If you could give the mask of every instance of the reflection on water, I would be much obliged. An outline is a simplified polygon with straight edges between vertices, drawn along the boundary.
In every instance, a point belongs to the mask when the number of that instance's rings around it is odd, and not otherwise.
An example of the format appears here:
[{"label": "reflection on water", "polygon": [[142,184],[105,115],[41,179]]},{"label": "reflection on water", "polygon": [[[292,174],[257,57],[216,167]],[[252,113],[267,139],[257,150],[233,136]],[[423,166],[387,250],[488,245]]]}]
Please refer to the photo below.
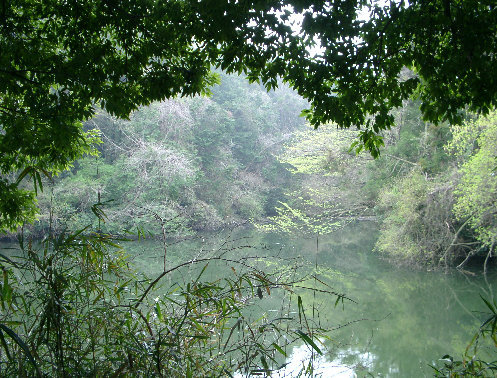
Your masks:
[{"label": "reflection on water", "polygon": [[[169,245],[167,252],[168,267],[172,267],[194,258],[198,260],[220,254],[235,261],[247,257],[273,256],[273,259],[259,259],[258,263],[274,270],[299,261],[298,270],[300,274],[313,273],[337,292],[344,293],[353,300],[335,306],[335,300],[324,294],[315,294],[310,291],[299,292],[304,302],[318,313],[317,322],[325,328],[334,329],[322,346],[323,356],[313,355],[307,346],[302,345],[286,351],[288,365],[276,377],[295,376],[311,357],[315,358],[314,376],[331,377],[379,376],[384,377],[421,377],[434,375],[430,365],[446,354],[460,357],[484,317],[484,307],[480,295],[494,301],[497,275],[495,270],[485,277],[475,269],[475,275],[465,275],[454,270],[448,274],[395,267],[381,260],[372,251],[377,235],[376,223],[361,222],[326,236],[306,238],[291,238],[281,235],[259,233],[255,231],[240,230],[212,235],[202,235],[197,239]],[[125,245],[136,267],[153,279],[163,271],[163,243],[149,240]],[[275,289],[262,300],[254,298],[254,318],[263,314],[273,320],[283,307],[283,300]],[[205,264],[186,265],[162,281],[167,286],[190,281]],[[233,264],[211,264],[202,278],[208,280],[230,274]],[[296,317],[295,308],[285,307],[288,315]]]},{"label": "reflection on water", "polygon": [[[301,344],[301,346],[294,348],[287,362],[288,364],[276,374],[273,375],[276,377],[292,377],[297,376],[299,372],[306,369],[311,359],[314,361],[313,372],[313,377],[335,377],[342,378],[355,377],[357,376],[352,366],[349,366],[343,361],[348,354],[356,354],[357,351],[348,350],[331,361],[324,355],[317,355],[310,350],[307,346]],[[360,354],[361,363],[365,366],[369,366],[374,358],[370,353]]]},{"label": "reflection on water", "polygon": [[[353,368],[342,361],[346,354],[343,355],[331,360],[325,355],[318,355],[305,345],[302,345],[297,347],[293,348],[292,352],[288,357],[285,367],[277,371],[272,373],[271,377],[279,378],[296,377],[307,369],[311,360],[313,361],[312,377],[322,377],[353,378],[358,377]],[[366,353],[360,357],[365,365],[369,365],[373,358],[371,354]],[[245,376],[241,374],[235,374],[235,378],[241,378]]]},{"label": "reflection on water", "polygon": [[[170,267],[191,258],[202,258],[223,253],[236,259],[249,255],[277,256],[276,260],[264,259],[270,268],[288,261],[302,260],[299,272],[313,271],[337,292],[344,293],[357,303],[345,301],[344,305],[335,306],[335,300],[325,295],[313,295],[311,291],[299,293],[304,302],[318,311],[320,325],[336,329],[330,333],[331,341],[326,341],[323,356],[317,356],[316,375],[328,376],[354,376],[421,377],[434,375],[430,365],[446,354],[460,356],[482,321],[484,306],[479,295],[493,300],[497,275],[495,271],[485,277],[478,273],[468,276],[455,271],[448,274],[395,267],[379,258],[372,251],[377,235],[376,223],[361,222],[329,235],[310,238],[291,238],[281,235],[261,234],[254,231],[240,230],[235,234],[216,234],[213,239],[205,235],[199,240],[171,245],[167,251]],[[153,278],[161,270],[162,248],[160,243],[144,244],[135,253],[136,264]],[[291,377],[295,369],[299,370],[311,352],[304,346],[287,351],[289,364],[282,374]],[[254,302],[257,314],[265,313],[270,318],[275,316],[273,310],[282,308],[281,301],[276,291],[261,301]],[[193,266],[170,278],[172,284],[176,280],[186,280],[197,273]],[[231,267],[217,266],[206,273],[205,279],[223,276]],[[248,245],[255,247],[250,249],[238,248]]]}]

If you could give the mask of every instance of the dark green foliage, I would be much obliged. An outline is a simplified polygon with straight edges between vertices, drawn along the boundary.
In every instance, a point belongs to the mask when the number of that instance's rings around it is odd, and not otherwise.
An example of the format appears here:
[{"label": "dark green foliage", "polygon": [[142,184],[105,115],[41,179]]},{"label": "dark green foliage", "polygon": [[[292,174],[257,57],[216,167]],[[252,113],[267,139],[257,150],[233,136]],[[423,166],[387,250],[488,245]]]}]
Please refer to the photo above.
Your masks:
[{"label": "dark green foliage", "polygon": [[[98,1],[73,2],[20,0],[4,2],[2,9],[0,31],[0,126],[0,169],[2,174],[9,174],[29,168],[34,172],[51,174],[64,169],[90,148],[91,143],[80,124],[95,115],[97,104],[113,115],[124,118],[140,106],[179,95],[186,96],[209,92],[208,87],[217,82],[217,75],[210,73],[213,65],[229,73],[245,73],[251,82],[259,81],[267,89],[276,88],[279,76],[311,104],[311,109],[304,112],[313,127],[333,120],[339,127],[361,127],[357,149],[365,148],[377,157],[384,142],[380,132],[394,126],[392,111],[413,95],[419,96],[424,119],[437,123],[441,121],[459,122],[466,108],[484,113],[497,104],[497,80],[495,74],[497,42],[497,14],[491,1],[466,0],[455,3],[433,0],[390,3],[383,5],[366,1],[344,1],[340,2],[287,0],[225,2],[221,1],[120,1],[109,3]],[[297,32],[290,27],[292,12],[302,16],[301,31]],[[19,197],[16,186],[5,186],[1,195],[7,198]],[[8,215],[12,219],[32,219],[32,212]],[[403,67],[411,68],[417,75],[400,77]],[[24,206],[9,208],[21,212]],[[317,42],[318,54],[311,53]]]},{"label": "dark green foliage", "polygon": [[0,224],[7,229],[14,229],[23,224],[26,218],[24,217],[33,218],[36,213],[36,201],[34,192],[20,189],[17,188],[17,184],[4,179],[0,178],[0,204]]}]

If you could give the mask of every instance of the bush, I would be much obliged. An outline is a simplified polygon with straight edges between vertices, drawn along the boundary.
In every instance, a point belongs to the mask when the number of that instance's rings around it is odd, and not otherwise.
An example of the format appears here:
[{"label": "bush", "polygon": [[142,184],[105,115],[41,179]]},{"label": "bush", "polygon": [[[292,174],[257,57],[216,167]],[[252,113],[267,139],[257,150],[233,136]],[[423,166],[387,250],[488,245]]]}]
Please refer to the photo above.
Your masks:
[{"label": "bush", "polygon": [[435,179],[430,179],[419,170],[414,170],[407,176],[398,180],[391,186],[383,190],[380,196],[379,210],[386,214],[381,228],[381,233],[376,245],[376,249],[395,262],[403,264],[418,264],[435,266],[450,264],[460,257],[461,249],[452,246],[460,239],[457,233],[458,225],[452,214],[454,199],[453,193],[456,178],[449,175]]},{"label": "bush", "polygon": [[[229,258],[224,248],[219,256],[186,261],[166,270],[166,263],[164,255],[164,271],[154,279],[143,277],[132,269],[124,251],[116,243],[122,241],[105,234],[76,232],[47,238],[38,250],[33,244],[20,240],[20,257],[0,256],[3,278],[0,288],[0,363],[2,376],[176,376],[180,377],[232,375],[236,370],[245,374],[267,374],[273,369],[277,369],[286,348],[295,342],[302,341],[317,352],[322,353],[313,340],[324,335],[309,327],[300,296],[298,300],[298,320],[287,316],[259,317],[255,322],[250,315],[250,304],[280,289],[291,296],[298,283],[285,281],[289,276],[280,270],[277,277],[250,266],[254,258]],[[160,285],[164,279],[177,271],[185,278],[180,270],[198,266],[198,274],[193,279],[175,283],[168,287]],[[210,281],[202,280],[208,266],[217,262],[231,268],[230,275]]]}]

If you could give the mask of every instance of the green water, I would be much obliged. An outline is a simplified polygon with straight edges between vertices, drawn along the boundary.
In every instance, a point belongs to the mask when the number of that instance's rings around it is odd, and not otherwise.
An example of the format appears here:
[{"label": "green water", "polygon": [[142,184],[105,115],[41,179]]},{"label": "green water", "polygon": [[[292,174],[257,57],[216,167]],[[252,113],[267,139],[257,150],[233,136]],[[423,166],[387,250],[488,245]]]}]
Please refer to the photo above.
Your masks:
[{"label": "green water", "polygon": [[[484,306],[479,295],[494,300],[497,283],[497,272],[494,268],[485,278],[474,266],[472,275],[465,275],[454,270],[448,273],[396,267],[382,260],[372,251],[377,235],[377,224],[373,222],[359,222],[325,237],[291,238],[283,235],[263,234],[253,230],[240,229],[202,235],[182,242],[167,242],[166,270],[193,259],[197,262],[185,265],[163,278],[161,282],[165,287],[178,282],[187,282],[196,277],[205,264],[201,259],[222,256],[229,261],[212,261],[202,277],[206,280],[214,280],[244,269],[244,263],[257,266],[268,272],[293,272],[291,278],[315,274],[335,291],[344,294],[352,300],[335,306],[335,297],[325,294],[314,295],[311,291],[299,290],[310,317],[314,308],[315,323],[334,331],[328,333],[332,341],[325,341],[325,353],[316,360],[316,376],[329,377],[359,377],[370,376],[393,377],[414,377],[433,376],[433,370],[428,366],[447,353],[459,358],[484,318]],[[136,269],[153,279],[164,270],[164,247],[161,241],[146,240],[124,244]],[[279,290],[272,290],[269,296],[264,292],[264,299],[253,298],[253,317],[257,318],[264,313],[268,318],[277,317],[283,306],[287,315],[297,317],[295,301],[288,307]],[[287,352],[289,366],[280,376],[291,376],[312,353],[304,346],[298,346]],[[304,284],[311,286],[317,282],[311,279]],[[7,254],[9,245],[3,244],[2,248]]]},{"label": "green water", "polygon": [[[227,231],[213,235],[202,235],[198,238],[167,246],[167,268],[171,267],[193,258],[199,259],[222,254],[234,263],[214,264],[203,278],[211,279],[231,273],[231,266],[236,267],[236,261],[248,256],[272,256],[252,262],[272,271],[297,265],[296,272],[304,275],[317,269],[318,276],[336,291],[345,294],[355,302],[347,301],[335,308],[335,300],[328,295],[313,296],[310,292],[302,293],[303,301],[319,312],[319,323],[329,328],[339,328],[329,334],[334,341],[326,343],[326,354],[318,360],[321,376],[365,376],[420,377],[433,375],[433,370],[428,366],[447,353],[459,358],[484,317],[479,311],[485,310],[480,295],[493,299],[496,288],[497,276],[495,270],[485,277],[474,268],[475,275],[465,275],[456,271],[446,273],[438,271],[431,272],[396,267],[380,259],[372,251],[377,234],[377,225],[371,221],[351,225],[330,235],[310,238],[291,238],[281,235],[270,235],[244,230]],[[130,249],[137,267],[152,278],[163,270],[163,244],[146,240]],[[275,313],[281,308],[279,293],[274,291],[269,298],[256,303],[257,312]],[[187,281],[196,275],[201,264],[192,264],[180,269],[168,277],[169,281],[182,280]],[[305,358],[310,353],[304,348],[295,348],[289,359],[294,362]],[[292,375],[291,370],[287,370],[286,375]]]}]

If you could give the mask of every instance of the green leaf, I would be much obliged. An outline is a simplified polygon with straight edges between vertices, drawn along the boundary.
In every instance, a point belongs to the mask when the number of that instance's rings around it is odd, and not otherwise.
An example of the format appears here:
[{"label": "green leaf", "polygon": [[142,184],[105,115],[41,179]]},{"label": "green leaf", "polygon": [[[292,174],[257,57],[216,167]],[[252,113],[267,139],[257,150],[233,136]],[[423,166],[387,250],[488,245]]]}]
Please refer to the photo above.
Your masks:
[{"label": "green leaf", "polygon": [[33,168],[28,166],[28,167],[25,168],[18,177],[16,181],[16,185],[18,185],[26,175],[30,173],[33,169]]},{"label": "green leaf", "polygon": [[161,309],[159,303],[160,302],[156,302],[155,308],[158,319],[161,321],[163,320],[162,315]]},{"label": "green leaf", "polygon": [[267,372],[271,371],[270,370],[264,355],[261,355],[260,360],[261,358],[261,362],[265,371]]},{"label": "green leaf", "polygon": [[275,343],[270,344],[281,354],[285,357],[287,357],[287,355],[283,349],[278,345]]},{"label": "green leaf", "polygon": [[[299,321],[301,324],[302,322],[302,314],[304,314],[304,310],[301,297],[300,294],[297,299],[298,303]],[[305,318],[305,315],[304,316]]]},{"label": "green leaf", "polygon": [[322,351],[320,349],[311,338],[306,334],[300,330],[295,331],[295,332],[304,342],[315,350],[318,354],[322,355]]},{"label": "green leaf", "polygon": [[30,351],[28,346],[24,343],[14,331],[7,327],[3,324],[0,324],[0,329],[2,330],[14,340],[24,352],[28,358],[30,362],[36,370],[38,376],[41,377],[42,375],[37,364],[36,363],[34,358]]},{"label": "green leaf", "polygon": [[497,315],[497,311],[494,305],[493,305],[486,299],[480,294],[480,298],[483,300],[486,305],[490,310],[492,313]]}]

